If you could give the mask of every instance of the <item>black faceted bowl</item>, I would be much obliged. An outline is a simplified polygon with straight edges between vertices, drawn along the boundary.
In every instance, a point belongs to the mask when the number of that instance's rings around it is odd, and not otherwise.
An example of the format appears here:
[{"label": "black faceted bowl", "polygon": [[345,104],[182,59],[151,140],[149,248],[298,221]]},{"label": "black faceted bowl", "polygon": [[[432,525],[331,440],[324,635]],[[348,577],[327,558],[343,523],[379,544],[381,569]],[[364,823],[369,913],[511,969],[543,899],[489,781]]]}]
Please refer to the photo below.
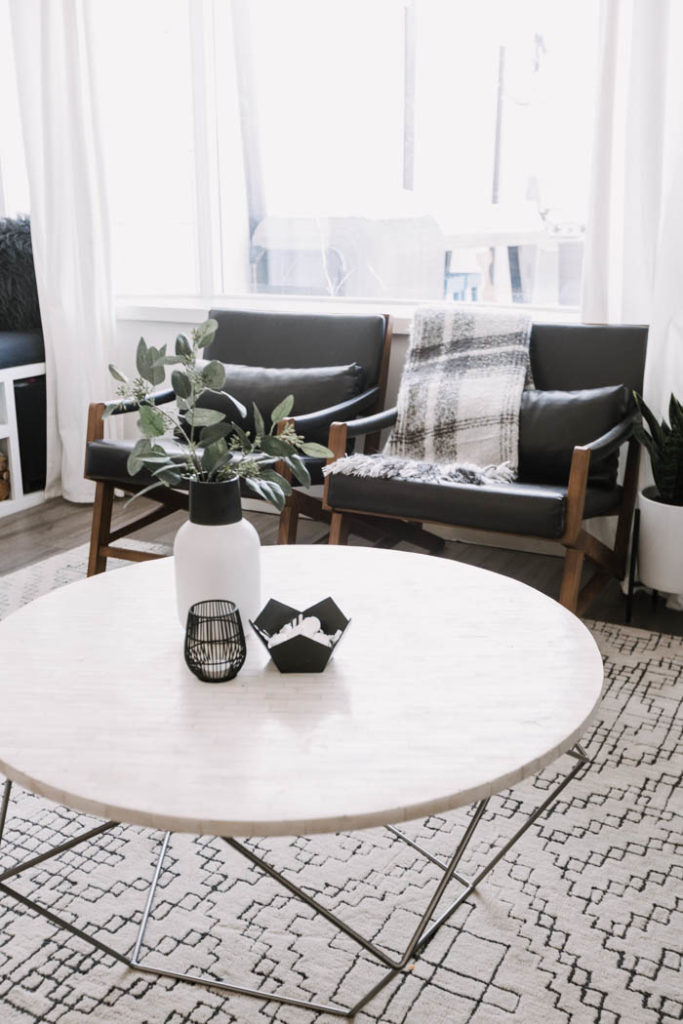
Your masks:
[{"label": "black faceted bowl", "polygon": [[[325,668],[339,643],[350,621],[346,618],[332,599],[329,597],[302,611],[273,599],[269,600],[255,620],[250,620],[253,629],[268,651],[274,663],[281,673],[295,673],[322,672]],[[322,631],[328,635],[333,635],[340,629],[341,635],[330,647],[308,637],[299,635],[268,648],[268,640],[288,623],[296,619],[300,615],[304,617],[314,616],[320,620]]]}]

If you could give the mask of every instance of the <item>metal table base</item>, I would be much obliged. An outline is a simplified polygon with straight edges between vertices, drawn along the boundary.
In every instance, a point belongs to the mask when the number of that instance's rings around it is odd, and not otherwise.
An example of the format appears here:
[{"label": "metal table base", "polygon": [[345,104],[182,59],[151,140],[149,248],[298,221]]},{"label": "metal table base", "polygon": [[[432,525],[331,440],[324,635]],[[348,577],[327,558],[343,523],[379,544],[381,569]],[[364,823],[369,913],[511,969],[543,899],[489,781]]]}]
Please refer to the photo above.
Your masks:
[{"label": "metal table base", "polygon": [[[249,986],[216,980],[212,977],[178,972],[150,962],[143,955],[144,940],[171,836],[168,832],[163,839],[133,950],[128,954],[119,952],[89,933],[65,920],[7,884],[10,879],[115,827],[118,823],[109,820],[0,873],[0,891],[56,926],[69,932],[133,970],[225,991],[351,1019],[400,973],[408,969],[411,961],[421,953],[440,928],[527,831],[552,805],[564,789],[591,760],[578,743],[568,752],[575,762],[571,769],[473,878],[467,880],[456,869],[477,829],[488,803],[488,798],[477,803],[462,837],[448,861],[437,858],[394,826],[387,829],[399,840],[407,843],[440,869],[442,873],[429,902],[402,955],[396,959],[359,933],[278,871],[242,842],[230,837],[221,837],[229,846],[344,933],[378,960],[387,969],[380,980],[350,1007],[266,992]],[[9,805],[12,783],[6,779],[0,809],[0,845],[2,841]],[[431,922],[450,881],[458,882],[461,889],[454,900]]]}]

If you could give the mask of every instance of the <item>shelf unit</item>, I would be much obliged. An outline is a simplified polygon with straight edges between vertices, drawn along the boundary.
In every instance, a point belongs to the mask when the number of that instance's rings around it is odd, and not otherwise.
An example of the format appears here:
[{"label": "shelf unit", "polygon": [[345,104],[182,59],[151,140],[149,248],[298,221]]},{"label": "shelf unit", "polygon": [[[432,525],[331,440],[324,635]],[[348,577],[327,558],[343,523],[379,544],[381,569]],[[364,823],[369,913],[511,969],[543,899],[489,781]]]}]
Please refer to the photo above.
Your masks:
[{"label": "shelf unit", "polygon": [[0,368],[0,453],[7,455],[10,478],[10,492],[9,497],[0,502],[0,518],[42,503],[45,499],[45,493],[41,489],[24,495],[14,390],[14,382],[29,377],[45,375],[45,363],[33,363]]}]

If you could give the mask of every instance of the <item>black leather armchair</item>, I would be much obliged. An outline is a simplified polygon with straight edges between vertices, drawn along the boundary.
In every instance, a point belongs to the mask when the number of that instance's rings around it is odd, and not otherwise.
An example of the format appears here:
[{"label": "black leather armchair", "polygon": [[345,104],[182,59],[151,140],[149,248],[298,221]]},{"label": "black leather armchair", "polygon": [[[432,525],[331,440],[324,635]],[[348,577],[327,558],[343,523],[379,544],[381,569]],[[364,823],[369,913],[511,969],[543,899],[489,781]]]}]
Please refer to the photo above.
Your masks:
[{"label": "black leather armchair", "polygon": [[[352,422],[354,417],[383,408],[392,329],[391,317],[376,314],[352,315],[266,312],[239,310],[211,310],[209,316],[218,321],[218,330],[205,355],[229,365],[225,388],[251,409],[254,401],[265,414],[290,392],[295,394],[294,412],[301,408],[302,415],[296,419],[297,428],[310,440],[326,441],[331,422],[341,417]],[[96,482],[88,575],[104,572],[109,556],[140,562],[156,555],[120,546],[114,542],[188,505],[186,490],[160,487],[148,495],[159,507],[114,531],[111,526],[114,492],[117,488],[130,495],[139,492],[151,481],[143,472],[131,478],[125,466],[134,441],[114,441],[104,439],[104,403],[92,403],[89,412],[84,476]],[[298,513],[318,518],[330,518],[322,511],[322,501],[296,488],[281,515],[278,540],[287,544],[295,539]],[[323,460],[306,458],[313,482],[322,483]],[[181,451],[180,442],[171,437],[159,440],[167,449]],[[157,404],[174,400],[174,393],[170,389],[154,396]],[[127,402],[119,412],[134,413],[138,406]]]},{"label": "black leather armchair", "polygon": [[[402,520],[411,523],[436,523],[558,541],[566,548],[560,602],[580,615],[611,577],[623,579],[637,485],[639,447],[632,436],[633,410],[632,390],[641,390],[647,338],[647,327],[534,324],[532,331],[530,354],[536,391],[524,393],[520,418],[519,476],[513,484],[477,486],[464,484],[430,484],[336,474],[326,477],[324,504],[331,514],[330,544],[345,542],[349,514]],[[332,424],[328,443],[338,459],[345,454],[354,439],[386,429],[396,421],[396,408],[352,421]],[[616,541],[611,548],[585,530],[582,521],[604,516],[617,516]],[[628,451],[622,483],[617,483],[618,450],[628,441]],[[581,588],[581,576],[586,556],[597,566],[596,574]]]}]

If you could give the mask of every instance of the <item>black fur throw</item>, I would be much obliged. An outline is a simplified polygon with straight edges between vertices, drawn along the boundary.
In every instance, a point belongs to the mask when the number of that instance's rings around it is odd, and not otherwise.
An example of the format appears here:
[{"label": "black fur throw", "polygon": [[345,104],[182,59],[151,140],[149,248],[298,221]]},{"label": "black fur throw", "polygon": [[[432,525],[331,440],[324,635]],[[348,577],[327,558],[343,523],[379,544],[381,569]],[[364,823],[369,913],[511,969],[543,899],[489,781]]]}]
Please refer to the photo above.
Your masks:
[{"label": "black fur throw", "polygon": [[0,331],[25,330],[41,329],[41,321],[33,259],[29,218],[24,217],[16,219],[4,218],[0,220]]}]

